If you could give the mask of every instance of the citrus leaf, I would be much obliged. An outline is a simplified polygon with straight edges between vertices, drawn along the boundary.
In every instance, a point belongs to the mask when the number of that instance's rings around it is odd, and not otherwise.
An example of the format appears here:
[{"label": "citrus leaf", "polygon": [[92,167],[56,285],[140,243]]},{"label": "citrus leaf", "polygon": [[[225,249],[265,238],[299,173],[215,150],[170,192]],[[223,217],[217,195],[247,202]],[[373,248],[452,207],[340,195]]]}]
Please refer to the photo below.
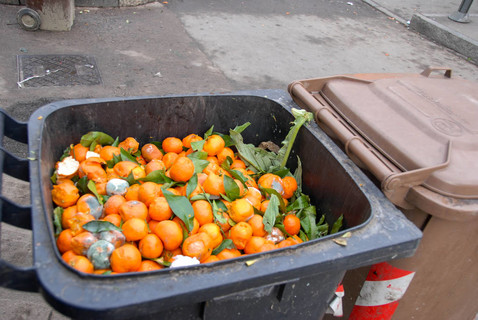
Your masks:
[{"label": "citrus leaf", "polygon": [[226,196],[230,199],[229,203],[239,198],[241,198],[240,189],[236,182],[235,183],[234,179],[224,174],[223,181],[226,194]]},{"label": "citrus leaf", "polygon": [[279,201],[278,197],[274,194],[272,194],[270,198],[270,201],[264,214],[263,219],[264,228],[266,232],[270,233],[272,230],[274,226],[276,218],[279,213]]},{"label": "citrus leaf", "polygon": [[206,140],[199,140],[201,141],[197,141],[191,142],[191,148],[195,151],[201,151],[203,148],[205,141]]},{"label": "citrus leaf", "polygon": [[116,138],[112,144],[110,145],[116,147],[119,145],[119,137],[116,137]]},{"label": "citrus leaf", "polygon": [[174,213],[177,216],[184,222],[188,230],[188,231],[192,231],[194,226],[194,211],[192,206],[189,200],[184,196],[176,195],[169,191],[165,188],[161,188],[164,196],[166,199],[171,209]]},{"label": "citrus leaf", "polygon": [[87,184],[88,189],[95,195],[98,201],[102,206],[104,204],[103,199],[101,195],[99,195],[97,191],[95,182],[91,180],[89,180]]},{"label": "citrus leaf", "polygon": [[109,135],[102,132],[95,131],[91,131],[81,137],[80,144],[86,147],[90,147],[90,145],[94,142],[101,145],[109,145],[113,143],[114,139],[110,136]]},{"label": "citrus leaf", "polygon": [[78,180],[76,184],[76,187],[79,189],[80,193],[84,194],[89,193],[88,185],[88,181],[87,176],[84,176]]},{"label": "citrus leaf", "polygon": [[61,225],[62,216],[64,209],[61,207],[56,207],[53,212],[54,214],[53,219],[54,217],[53,221],[55,229],[55,235],[57,238],[62,231],[62,223]]},{"label": "citrus leaf", "polygon": [[222,241],[221,244],[212,251],[212,255],[216,255],[218,254],[225,249],[231,249],[235,248],[233,241],[230,239],[226,239]]},{"label": "citrus leaf", "polygon": [[121,231],[123,230],[112,223],[108,221],[97,220],[93,220],[88,222],[82,226],[83,228],[84,229],[88,231],[93,233],[97,233],[105,231]]},{"label": "citrus leaf", "polygon": [[343,220],[343,215],[341,215],[334,223],[331,229],[330,234],[333,234],[338,232],[342,226]]},{"label": "citrus leaf", "polygon": [[164,170],[156,170],[151,172],[145,177],[137,179],[139,180],[137,181],[150,182],[154,182],[160,184],[171,183],[174,181],[173,180],[166,176]]},{"label": "citrus leaf", "polygon": [[197,174],[194,174],[189,180],[187,184],[186,191],[186,196],[189,198],[192,192],[197,188],[198,182],[198,178]]},{"label": "citrus leaf", "polygon": [[204,136],[204,140],[208,139],[206,138],[209,137],[211,135],[212,135],[214,127],[214,125],[213,125],[205,132]]},{"label": "citrus leaf", "polygon": [[197,175],[197,173],[201,173],[209,164],[210,163],[208,160],[204,160],[195,158],[190,158],[193,163],[194,167],[194,171]]},{"label": "citrus leaf", "polygon": [[121,149],[120,154],[122,162],[123,161],[130,161],[139,164],[135,157],[128,152],[122,148]]}]

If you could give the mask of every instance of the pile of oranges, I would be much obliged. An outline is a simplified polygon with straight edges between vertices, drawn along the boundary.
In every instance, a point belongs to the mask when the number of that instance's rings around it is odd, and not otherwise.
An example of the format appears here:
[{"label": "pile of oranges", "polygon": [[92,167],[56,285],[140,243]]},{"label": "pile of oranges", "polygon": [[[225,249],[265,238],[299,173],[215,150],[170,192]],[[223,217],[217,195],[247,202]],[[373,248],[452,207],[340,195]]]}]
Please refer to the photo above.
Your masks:
[{"label": "pile of oranges", "polygon": [[[301,229],[301,220],[292,212],[277,209],[272,225],[267,226],[264,215],[270,203],[285,209],[290,199],[294,197],[298,187],[296,180],[290,173],[282,177],[273,173],[260,174],[250,169],[231,144],[226,147],[226,141],[221,134],[210,134],[204,138],[196,134],[191,134],[183,138],[168,137],[160,143],[147,143],[141,147],[133,137],[103,145],[96,142],[87,146],[81,143],[71,145],[62,159],[57,162],[53,178],[52,199],[56,207],[54,216],[57,229],[57,247],[66,263],[80,272],[102,274],[148,271],[169,267],[179,256],[188,257],[199,263],[208,263],[271,250],[297,244],[303,241],[298,235]],[[270,193],[263,191],[273,189],[275,197],[273,202]]]}]

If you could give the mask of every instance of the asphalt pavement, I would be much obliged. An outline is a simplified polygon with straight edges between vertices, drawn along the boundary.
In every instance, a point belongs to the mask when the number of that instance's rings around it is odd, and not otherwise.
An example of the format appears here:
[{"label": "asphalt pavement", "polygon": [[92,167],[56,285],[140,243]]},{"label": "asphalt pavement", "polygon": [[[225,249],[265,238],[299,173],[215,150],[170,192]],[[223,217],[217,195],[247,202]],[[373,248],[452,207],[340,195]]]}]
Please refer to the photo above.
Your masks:
[{"label": "asphalt pavement", "polygon": [[[68,99],[200,93],[275,88],[286,90],[288,84],[294,80],[350,73],[397,72],[419,73],[430,65],[452,68],[453,76],[478,81],[478,67],[468,57],[434,41],[409,26],[415,14],[447,13],[457,9],[460,4],[438,6],[446,1],[417,1],[378,0],[374,2],[366,1],[329,0],[277,1],[212,1],[208,0],[172,1],[167,3],[155,2],[135,7],[108,8],[82,7],[76,8],[74,25],[69,32],[25,31],[16,23],[16,13],[20,7],[0,4],[0,107],[19,120],[26,121],[34,110],[52,101]],[[100,76],[100,83],[95,85],[43,86],[22,86],[21,70],[18,56],[79,55],[93,57]],[[62,319],[65,317],[49,307],[40,294],[0,289],[0,310],[2,319]],[[32,265],[32,232],[2,223],[1,244],[2,259],[21,266]],[[3,194],[23,205],[29,204],[29,184],[3,175]],[[476,41],[477,4],[471,10],[471,23],[452,26],[462,34]],[[5,141],[11,151],[21,157],[27,154],[27,148],[10,141]]]}]

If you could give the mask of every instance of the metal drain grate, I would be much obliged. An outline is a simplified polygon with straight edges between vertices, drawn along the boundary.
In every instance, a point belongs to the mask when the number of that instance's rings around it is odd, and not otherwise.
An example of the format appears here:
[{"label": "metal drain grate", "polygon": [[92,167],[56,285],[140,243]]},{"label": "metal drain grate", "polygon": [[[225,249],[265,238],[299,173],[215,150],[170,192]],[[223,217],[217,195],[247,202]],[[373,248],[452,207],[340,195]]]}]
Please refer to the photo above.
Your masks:
[{"label": "metal drain grate", "polygon": [[94,58],[90,56],[80,55],[17,55],[17,65],[19,78],[18,83],[19,88],[30,87],[61,86],[92,85],[97,85],[102,83],[99,71]]}]

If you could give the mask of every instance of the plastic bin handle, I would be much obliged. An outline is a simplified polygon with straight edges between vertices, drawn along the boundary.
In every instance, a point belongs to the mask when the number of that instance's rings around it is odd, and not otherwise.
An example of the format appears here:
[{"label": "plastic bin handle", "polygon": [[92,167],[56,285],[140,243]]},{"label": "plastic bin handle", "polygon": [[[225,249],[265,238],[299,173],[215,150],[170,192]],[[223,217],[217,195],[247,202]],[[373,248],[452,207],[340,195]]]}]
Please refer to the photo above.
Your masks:
[{"label": "plastic bin handle", "polygon": [[426,77],[430,77],[430,76],[432,72],[441,71],[445,71],[444,76],[444,77],[449,78],[451,78],[452,74],[452,70],[451,68],[443,67],[439,67],[429,66],[420,74]]},{"label": "plastic bin handle", "polygon": [[[0,108],[0,177],[5,173],[20,179],[27,181],[29,180],[29,173],[28,160],[19,158],[12,155],[3,148],[3,137],[5,136],[22,143],[27,143],[28,131],[26,123],[19,122],[13,119]],[[0,258],[0,286],[7,288],[24,291],[38,291],[37,273],[34,267],[22,267],[16,266]],[[0,220],[6,223],[14,225],[23,228],[31,229],[31,206],[21,206],[13,202],[1,194],[2,186],[2,180],[0,179]]]}]

